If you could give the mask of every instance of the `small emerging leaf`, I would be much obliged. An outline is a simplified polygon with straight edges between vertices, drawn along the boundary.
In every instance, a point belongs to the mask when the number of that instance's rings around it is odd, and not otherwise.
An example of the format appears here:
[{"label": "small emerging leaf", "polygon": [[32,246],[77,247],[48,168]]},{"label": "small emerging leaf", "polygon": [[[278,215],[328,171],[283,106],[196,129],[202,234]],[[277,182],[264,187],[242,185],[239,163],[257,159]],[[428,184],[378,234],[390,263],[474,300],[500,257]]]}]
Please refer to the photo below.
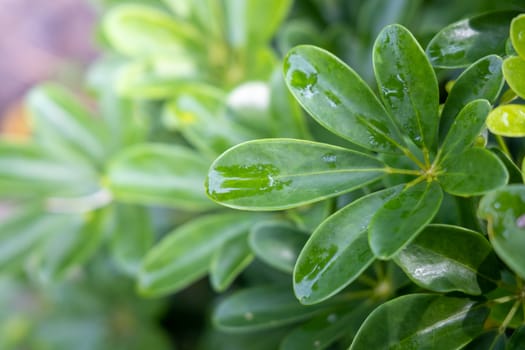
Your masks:
[{"label": "small emerging leaf", "polygon": [[516,51],[521,57],[525,59],[525,15],[521,14],[512,20],[510,28],[510,34],[512,45]]},{"label": "small emerging leaf", "polygon": [[383,164],[372,156],[331,145],[291,139],[270,139],[251,141],[240,144],[223,153],[211,166],[206,183],[208,196],[222,204],[234,208],[256,210],[273,210],[290,208],[332,197],[364,186],[382,177],[384,173]]},{"label": "small emerging leaf", "polygon": [[312,304],[320,302],[335,294],[353,281],[376,259],[370,249],[368,243],[367,229],[370,221],[376,211],[382,207],[384,203],[402,190],[400,186],[368,195],[351,203],[328,218],[316,229],[302,250],[296,264],[294,274],[294,290],[297,297],[303,304]]},{"label": "small emerging leaf", "polygon": [[477,336],[482,333],[485,320],[489,312],[487,307],[465,298],[458,298],[427,294],[409,294],[384,303],[371,313],[362,325],[351,346],[350,350],[380,350],[431,349],[459,350]]},{"label": "small emerging leaf", "polygon": [[290,51],[285,59],[284,66],[285,79],[290,90],[302,106],[308,111],[310,115],[331,132],[367,149],[380,152],[399,152],[398,146],[400,141],[396,140],[395,127],[388,114],[372,91],[355,71],[329,52],[313,46],[298,46]]},{"label": "small emerging leaf", "polygon": [[410,32],[405,28],[399,25],[390,25],[381,31],[374,45],[373,57],[375,74],[382,99],[387,109],[397,122],[399,127],[418,147],[433,151],[436,143],[439,120],[438,112],[439,96],[437,78],[423,50]]},{"label": "small emerging leaf", "polygon": [[443,197],[443,193],[439,185],[435,181],[431,182],[423,182],[405,189],[400,193],[386,202],[375,214],[371,220],[368,235],[370,247],[376,257],[383,259],[391,258],[394,255],[416,237],[419,232],[433,219],[439,209]]}]

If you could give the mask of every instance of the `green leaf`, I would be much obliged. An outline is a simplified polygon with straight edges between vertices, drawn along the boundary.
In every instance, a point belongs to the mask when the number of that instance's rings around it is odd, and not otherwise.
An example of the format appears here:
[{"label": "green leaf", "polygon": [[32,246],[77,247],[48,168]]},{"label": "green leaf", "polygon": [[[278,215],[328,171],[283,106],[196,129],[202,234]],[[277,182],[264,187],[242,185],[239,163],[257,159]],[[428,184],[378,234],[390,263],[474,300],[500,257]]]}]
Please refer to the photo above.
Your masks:
[{"label": "green leaf", "polygon": [[416,239],[399,252],[395,258],[396,262],[415,283],[424,288],[438,292],[460,291],[467,294],[478,295],[490,288],[496,286],[492,283],[499,279],[498,261],[486,239],[481,234],[460,227],[444,225],[429,225],[420,233]]},{"label": "green leaf", "polygon": [[472,148],[458,155],[447,158],[440,165],[442,174],[438,175],[438,179],[444,190],[451,194],[462,196],[480,195],[504,185],[507,183],[509,175],[503,163],[488,150],[481,148]]},{"label": "green leaf", "polygon": [[463,152],[473,144],[484,128],[487,116],[491,109],[491,106],[489,102],[485,100],[474,100],[463,107],[453,122],[441,146],[440,153],[440,158],[445,159],[450,155],[455,155]]},{"label": "green leaf", "polygon": [[289,286],[272,286],[270,287],[257,287],[240,291],[228,297],[221,302],[214,311],[213,316],[213,321],[215,326],[224,331],[233,332],[248,332],[279,327],[310,318],[325,310],[327,306],[322,307],[306,306],[300,304],[291,292]]},{"label": "green leaf", "polygon": [[309,237],[303,232],[293,227],[289,224],[278,222],[264,222],[257,226],[250,232],[249,241],[250,246],[256,256],[270,266],[286,273],[292,273],[297,257]]},{"label": "green leaf", "polygon": [[518,167],[516,163],[511,159],[509,155],[499,148],[495,147],[490,147],[490,151],[500,159],[505,166],[509,175],[509,184],[516,183],[523,183],[524,181],[522,170]]},{"label": "green leaf", "polygon": [[525,326],[522,326],[517,329],[514,332],[510,338],[507,346],[504,350],[518,350],[522,348],[525,343]]},{"label": "green leaf", "polygon": [[484,322],[488,314],[488,308],[465,298],[457,298],[427,294],[412,294],[396,298],[383,304],[371,313],[362,326],[352,344],[350,350],[364,350],[368,349],[381,350],[421,349],[425,348],[432,349],[442,349],[453,350],[460,349],[483,331]]},{"label": "green leaf", "polygon": [[292,4],[292,0],[255,0],[249,1],[227,0],[223,2],[226,28],[228,42],[235,48],[239,48],[252,47],[267,44],[279,27],[279,26],[286,16]]},{"label": "green leaf", "polygon": [[463,350],[506,350],[507,339],[505,334],[501,334],[497,331],[488,332],[483,334],[467,345]]},{"label": "green leaf", "polygon": [[140,293],[147,296],[160,296],[175,292],[184,288],[202,277],[207,273],[215,252],[230,239],[244,235],[261,217],[255,214],[240,213],[222,214],[203,216],[179,227],[170,233],[148,252],[143,261],[138,280]]},{"label": "green leaf", "polygon": [[510,36],[512,43],[512,45],[521,58],[525,58],[525,14],[520,14],[512,20],[510,28]]},{"label": "green leaf", "polygon": [[99,247],[102,241],[103,225],[105,225],[108,213],[107,209],[102,209],[97,211],[83,215],[72,214],[72,223],[66,227],[61,227],[51,236],[47,239],[40,252],[40,261],[38,262],[40,279],[45,282],[51,282],[63,278],[65,274],[75,267],[81,265],[90,259]]},{"label": "green leaf", "polygon": [[[506,59],[503,63],[503,74],[507,83],[510,87],[516,94],[522,98],[525,98],[525,59],[522,57],[518,57],[514,56]],[[525,34],[522,35],[525,36]]]},{"label": "green leaf", "polygon": [[138,272],[142,260],[153,244],[154,234],[152,229],[152,225],[149,213],[145,208],[138,206],[119,204],[113,210],[111,228],[111,248],[113,256],[120,268],[130,275],[135,276]]},{"label": "green leaf", "polygon": [[184,52],[187,50],[198,50],[199,46],[203,44],[203,38],[196,28],[187,23],[170,16],[163,12],[152,7],[136,4],[128,4],[115,7],[108,12],[103,19],[102,26],[105,35],[113,47],[120,53],[131,56],[141,56],[157,54],[163,54],[176,55]]},{"label": "green leaf", "polygon": [[414,185],[405,189],[394,197],[388,200],[375,214],[371,220],[368,232],[368,238],[371,249],[376,257],[383,259],[389,259],[405,246],[413,240],[417,235],[433,218],[439,209],[443,196],[442,190],[438,184],[434,182],[424,182]]},{"label": "green leaf", "polygon": [[313,46],[298,46],[290,51],[285,58],[284,65],[285,80],[291,92],[310,115],[331,132],[367,149],[380,152],[399,152],[399,142],[396,138],[395,126],[386,111],[372,91],[355,71],[329,52]]},{"label": "green leaf", "polygon": [[474,63],[463,72],[456,80],[447,98],[441,114],[440,131],[440,140],[444,139],[448,133],[457,116],[465,107],[469,103],[474,100],[481,99],[487,100],[491,103],[495,102],[504,84],[504,79],[501,69],[502,63],[502,59],[495,55],[490,55],[479,60]]},{"label": "green leaf", "polygon": [[446,68],[456,68],[465,67],[483,57],[492,54],[496,54],[501,56],[505,56],[505,43],[508,36],[511,19],[519,13],[512,11],[507,11],[505,12],[493,12],[480,15],[453,23],[441,30],[429,43],[426,50],[428,56],[431,62],[435,67]]},{"label": "green leaf", "polygon": [[46,213],[38,206],[36,207],[22,207],[16,212],[10,214],[8,218],[0,221],[0,269],[4,270],[20,268],[30,254],[34,253],[37,245],[65,227],[70,227],[75,224],[76,218],[69,215],[55,214]]},{"label": "green leaf", "polygon": [[439,103],[439,93],[436,75],[423,50],[410,32],[401,25],[393,24],[382,30],[375,42],[373,52],[374,69],[381,97],[387,109],[397,122],[399,127],[418,147],[430,150],[435,150],[439,121],[438,109]]},{"label": "green leaf", "polygon": [[510,185],[488,194],[481,200],[478,213],[480,217],[488,221],[489,237],[494,248],[499,257],[515,272],[523,278],[525,278],[525,244],[525,228],[523,215],[525,214],[525,185]]},{"label": "green leaf", "polygon": [[360,300],[350,305],[353,307],[346,307],[342,309],[332,310],[325,314],[320,315],[292,330],[283,340],[281,344],[280,350],[319,350],[328,348],[333,342],[343,337],[347,338],[356,333],[359,327],[371,311],[375,305]]},{"label": "green leaf", "polygon": [[28,94],[27,103],[37,140],[46,148],[58,155],[68,159],[81,160],[90,164],[101,166],[106,158],[110,137],[101,121],[97,119],[84,107],[63,87],[51,84],[44,84],[35,88]]},{"label": "green leaf", "polygon": [[240,235],[225,242],[215,253],[212,259],[210,267],[210,278],[211,284],[215,291],[220,292],[224,291],[232,284],[235,279],[252,261],[254,257],[248,244],[247,235]]},{"label": "green leaf", "polygon": [[204,180],[209,164],[207,160],[197,153],[187,148],[181,146],[158,144],[138,144],[125,150],[116,156],[108,166],[107,175],[107,185],[116,198],[123,201],[142,204],[159,204],[194,210],[201,210],[213,207],[213,203],[206,196],[204,190]]},{"label": "green leaf", "polygon": [[354,201],[325,220],[314,232],[302,250],[297,261],[294,272],[294,290],[297,297],[303,304],[312,304],[320,302],[332,296],[344,288],[359,276],[375,259],[374,255],[370,249],[368,243],[367,229],[370,221],[376,211],[382,207],[384,203],[401,191],[401,186],[374,193]]},{"label": "green leaf", "polygon": [[364,186],[382,177],[384,172],[383,164],[371,156],[351,150],[325,144],[291,139],[267,139],[247,142],[234,147],[224,153],[212,164],[206,181],[207,193],[214,200],[233,208],[256,210],[273,210],[290,208],[332,197]]},{"label": "green leaf", "polygon": [[0,197],[35,197],[49,195],[78,195],[95,191],[98,187],[98,177],[92,169],[56,159],[45,153],[35,145],[10,142],[0,139]]},{"label": "green leaf", "polygon": [[510,137],[521,137],[525,136],[525,106],[516,104],[500,105],[491,111],[486,122],[488,128],[493,134]]}]

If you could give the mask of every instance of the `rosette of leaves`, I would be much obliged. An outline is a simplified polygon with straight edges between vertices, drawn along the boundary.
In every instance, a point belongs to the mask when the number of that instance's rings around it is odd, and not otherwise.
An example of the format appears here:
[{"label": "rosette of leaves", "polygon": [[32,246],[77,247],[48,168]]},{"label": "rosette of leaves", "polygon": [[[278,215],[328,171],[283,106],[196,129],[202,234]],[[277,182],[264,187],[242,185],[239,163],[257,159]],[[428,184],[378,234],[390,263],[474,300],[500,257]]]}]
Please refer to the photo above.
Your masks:
[{"label": "rosette of leaves", "polygon": [[[238,209],[264,211],[288,209],[339,196],[363,188],[370,193],[339,209],[319,225],[303,247],[294,268],[293,281],[295,296],[304,304],[316,304],[333,296],[353,282],[376,260],[394,260],[417,285],[435,292],[459,291],[471,295],[481,295],[494,288],[499,277],[496,259],[489,244],[481,234],[454,226],[431,224],[440,208],[444,196],[461,197],[478,196],[505,185],[509,175],[502,161],[488,150],[474,143],[484,128],[486,118],[503,85],[500,57],[492,55],[478,59],[460,75],[440,113],[438,85],[434,71],[424,51],[408,30],[399,25],[391,25],[382,30],[373,47],[373,62],[379,93],[379,98],[352,69],[328,52],[314,46],[299,46],[289,52],[284,63],[285,80],[291,92],[308,113],[325,128],[356,146],[347,148],[322,143],[292,139],[265,139],[242,143],[223,153],[211,166],[206,183],[208,195],[221,204]],[[483,324],[489,312],[489,303],[478,303],[466,297],[453,298],[437,295],[413,294],[382,304],[363,324],[354,342],[353,349],[387,348],[402,341],[403,345],[428,344],[442,348],[459,349],[485,331]],[[380,324],[386,337],[371,337]],[[385,323],[387,315],[398,315],[400,319]],[[400,311],[408,308],[416,317]]]}]

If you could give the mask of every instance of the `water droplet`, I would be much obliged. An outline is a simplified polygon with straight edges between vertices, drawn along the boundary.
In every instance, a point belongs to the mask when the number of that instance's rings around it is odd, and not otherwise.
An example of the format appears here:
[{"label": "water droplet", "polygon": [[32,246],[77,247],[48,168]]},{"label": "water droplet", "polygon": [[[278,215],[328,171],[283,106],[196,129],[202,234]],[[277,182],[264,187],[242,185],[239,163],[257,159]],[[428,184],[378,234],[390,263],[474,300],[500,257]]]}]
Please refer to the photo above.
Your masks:
[{"label": "water droplet", "polygon": [[324,161],[323,162],[327,163],[329,167],[333,169],[336,168],[337,164],[336,166],[337,156],[333,153],[326,153],[320,158]]},{"label": "water droplet", "polygon": [[329,105],[333,108],[339,107],[338,106],[342,103],[340,98],[333,92],[328,90],[327,89],[324,93],[328,100]]},{"label": "water droplet", "polygon": [[313,344],[315,346],[313,347],[319,348],[321,346],[321,342],[319,340],[315,340]]},{"label": "water droplet", "polygon": [[336,322],[338,318],[337,315],[332,313],[328,315],[327,320],[329,323],[333,323]]},{"label": "water droplet", "polygon": [[495,209],[499,209],[501,206],[502,205],[498,202],[495,202],[493,205]]}]

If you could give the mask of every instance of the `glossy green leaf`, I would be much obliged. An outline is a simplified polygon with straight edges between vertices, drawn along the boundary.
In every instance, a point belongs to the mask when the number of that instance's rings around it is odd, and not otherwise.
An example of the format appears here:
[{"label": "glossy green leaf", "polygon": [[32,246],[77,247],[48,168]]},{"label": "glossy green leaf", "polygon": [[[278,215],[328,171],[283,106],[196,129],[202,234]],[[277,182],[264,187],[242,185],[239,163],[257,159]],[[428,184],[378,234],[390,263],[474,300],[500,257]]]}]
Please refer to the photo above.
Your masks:
[{"label": "glossy green leaf", "polygon": [[487,119],[487,127],[493,134],[510,137],[521,137],[525,136],[525,106],[516,104],[500,105],[491,111]]},{"label": "glossy green leaf", "polygon": [[378,192],[374,193],[354,201],[325,220],[314,232],[302,250],[297,261],[294,272],[294,290],[297,297],[303,304],[313,304],[324,300],[335,294],[353,281],[376,259],[369,247],[367,231],[370,220],[378,209],[401,190],[401,186]]},{"label": "glossy green leaf", "polygon": [[522,326],[515,330],[511,337],[510,338],[507,346],[504,350],[517,350],[522,349],[525,343],[525,326],[522,325]]},{"label": "glossy green leaf", "polygon": [[210,267],[210,282],[215,291],[221,292],[227,289],[235,279],[252,261],[254,257],[249,245],[247,235],[240,235],[225,242],[215,253],[212,259]]},{"label": "glossy green leaf", "polygon": [[229,0],[223,1],[226,29],[228,42],[235,48],[240,48],[260,45],[265,44],[270,40],[287,14],[292,4],[292,0],[253,0],[249,1]]},{"label": "glossy green leaf", "polygon": [[438,179],[444,190],[451,194],[462,196],[480,195],[502,186],[507,183],[509,175],[503,163],[495,156],[487,150],[482,148],[472,148],[458,155],[447,158],[440,165],[442,174],[438,175]]},{"label": "glossy green leaf", "polygon": [[113,47],[122,54],[133,56],[142,56],[156,54],[169,54],[176,55],[188,49],[194,49],[204,40],[196,28],[185,22],[176,19],[159,10],[152,7],[136,4],[127,4],[115,7],[107,13],[103,19],[102,26],[105,35]]},{"label": "glossy green leaf", "polygon": [[410,32],[402,26],[397,24],[388,26],[382,30],[375,42],[373,53],[374,69],[381,97],[387,109],[397,122],[399,127],[418,147],[434,150],[436,143],[439,121],[438,109],[439,103],[439,93],[436,75],[423,50]]},{"label": "glossy green leaf", "polygon": [[512,42],[512,46],[521,57],[525,59],[525,15],[521,14],[513,19],[511,23],[510,30],[510,37]]},{"label": "glossy green leaf", "polygon": [[497,54],[501,56],[505,56],[505,43],[509,34],[510,20],[519,13],[512,11],[505,12],[493,12],[480,15],[459,21],[448,26],[441,30],[429,43],[426,50],[431,62],[435,67],[450,68],[454,68],[465,67],[479,59],[490,54]]},{"label": "glossy green leaf", "polygon": [[221,302],[214,311],[212,318],[215,326],[222,330],[230,332],[243,332],[267,329],[278,327],[294,323],[312,317],[326,309],[327,306],[322,307],[308,306],[301,305],[296,299],[288,286],[273,286],[269,287],[259,287],[242,290],[228,297]]},{"label": "glossy green leaf", "polygon": [[0,195],[5,198],[14,197],[30,197],[50,195],[78,195],[95,191],[98,187],[98,179],[94,170],[59,160],[45,153],[35,145],[11,142],[0,140]]},{"label": "glossy green leaf", "polygon": [[204,189],[204,180],[209,164],[207,160],[197,153],[181,146],[158,144],[138,144],[125,150],[116,156],[108,166],[107,175],[107,185],[115,197],[123,201],[144,204],[160,204],[193,210],[197,209],[202,210],[213,206],[213,202],[207,198]]},{"label": "glossy green leaf", "polygon": [[488,315],[488,307],[465,298],[458,298],[427,294],[411,294],[394,299],[383,304],[373,311],[363,324],[352,344],[350,350],[363,350],[372,349],[376,350],[427,349],[436,349],[459,350],[477,336],[483,332],[484,321]]},{"label": "glossy green leaf", "polygon": [[69,215],[55,214],[45,213],[42,208],[38,207],[24,207],[19,210],[0,222],[0,269],[4,270],[17,268],[24,263],[26,258],[31,254],[35,252],[35,247],[48,238],[52,236],[58,231],[62,230],[75,224],[76,218]]},{"label": "glossy green leaf", "polygon": [[396,255],[395,261],[416,284],[429,290],[440,292],[460,291],[467,294],[479,295],[488,288],[495,287],[494,281],[499,280],[498,261],[486,239],[479,233],[455,226],[441,225],[429,225],[408,245]]},{"label": "glossy green leaf", "polygon": [[474,100],[466,105],[459,113],[453,122],[441,146],[440,153],[440,159],[446,159],[448,155],[453,155],[461,153],[471,146],[482,131],[485,125],[485,121],[491,109],[490,103],[485,100]]},{"label": "glossy green leaf", "polygon": [[57,85],[45,84],[35,88],[28,94],[27,103],[37,140],[45,147],[57,155],[71,159],[79,159],[101,166],[107,154],[107,148],[109,141],[109,136],[102,122],[98,120],[65,89]]},{"label": "glossy green leaf", "polygon": [[233,238],[247,233],[260,217],[256,214],[236,213],[216,214],[201,217],[179,227],[170,233],[148,252],[143,261],[139,276],[139,289],[141,294],[149,296],[160,296],[180,290],[204,276],[208,271],[214,254],[226,242]]},{"label": "glossy green leaf", "polygon": [[383,259],[391,258],[395,254],[414,239],[421,230],[433,219],[440,207],[443,196],[440,186],[435,182],[422,182],[407,188],[386,202],[375,214],[371,220],[368,232],[369,243],[372,251],[376,257]]},{"label": "glossy green leaf", "polygon": [[212,199],[232,208],[259,210],[272,210],[289,208],[317,201],[338,195],[366,185],[383,176],[383,164],[369,155],[326,144],[290,139],[269,139],[246,142],[230,149],[224,153],[212,164],[206,182],[207,192]]},{"label": "glossy green leaf", "polygon": [[514,271],[523,278],[525,278],[525,244],[525,227],[524,223],[525,205],[525,186],[521,185],[510,185],[488,194],[481,200],[479,208],[479,216],[488,221],[489,237],[494,248],[499,257]]},{"label": "glossy green leaf", "polygon": [[284,338],[281,344],[280,350],[294,350],[298,349],[305,350],[319,350],[328,348],[333,342],[344,336],[348,338],[352,335],[355,334],[364,320],[373,309],[373,304],[361,301],[357,301],[350,307],[334,310],[318,316],[294,329]]},{"label": "glossy green leaf", "polygon": [[505,166],[509,175],[509,184],[520,183],[520,184],[524,182],[522,170],[518,167],[516,163],[511,159],[509,155],[499,148],[495,147],[491,147],[490,150],[493,154],[497,156]]},{"label": "glossy green leaf", "polygon": [[446,137],[448,132],[458,115],[465,107],[469,103],[474,100],[481,99],[487,100],[491,103],[495,102],[503,86],[504,82],[503,74],[501,70],[502,60],[499,56],[491,55],[478,60],[474,63],[463,72],[457,79],[451,89],[444,106],[441,114],[440,131],[440,141]]},{"label": "glossy green leaf", "polygon": [[293,227],[289,224],[277,222],[269,222],[260,224],[251,231],[249,238],[249,243],[255,255],[270,266],[286,273],[292,273],[295,263],[300,252],[309,237],[303,232]]},{"label": "glossy green leaf", "polygon": [[139,206],[125,205],[118,205],[113,209],[110,227],[111,231],[111,248],[113,256],[120,268],[130,275],[135,276],[138,272],[142,260],[153,244],[154,235],[150,216],[147,209]]},{"label": "glossy green leaf", "polygon": [[298,46],[290,51],[285,59],[284,66],[285,80],[290,90],[299,102],[313,118],[330,131],[356,144],[373,151],[384,152],[398,152],[399,141],[396,141],[395,127],[388,114],[372,91],[355,71],[329,52],[313,46]]},{"label": "glossy green leaf", "polygon": [[40,252],[39,271],[39,278],[45,282],[50,282],[64,277],[70,270],[83,264],[91,258],[101,244],[102,240],[103,226],[107,218],[108,210],[102,209],[91,213],[83,215],[73,215],[73,223],[67,226],[58,228],[56,232],[47,239]]},{"label": "glossy green leaf", "polygon": [[[525,98],[525,59],[522,57],[518,57],[514,56],[506,59],[503,63],[503,73],[506,81],[510,87],[516,94],[522,98]],[[525,36],[525,34],[522,35]]]},{"label": "glossy green leaf", "polygon": [[483,334],[467,345],[463,350],[506,350],[507,338],[505,334],[501,334],[497,331],[488,332]]}]

